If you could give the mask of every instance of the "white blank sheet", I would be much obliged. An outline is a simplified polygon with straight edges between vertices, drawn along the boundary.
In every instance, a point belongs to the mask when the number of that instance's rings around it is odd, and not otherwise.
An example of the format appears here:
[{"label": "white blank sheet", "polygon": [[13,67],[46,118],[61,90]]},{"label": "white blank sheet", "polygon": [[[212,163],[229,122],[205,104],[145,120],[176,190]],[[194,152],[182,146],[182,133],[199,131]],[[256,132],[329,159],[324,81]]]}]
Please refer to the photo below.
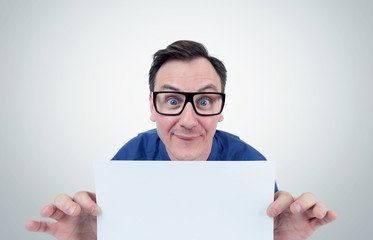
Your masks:
[{"label": "white blank sheet", "polygon": [[95,178],[97,201],[102,210],[98,218],[98,240],[111,240],[115,239],[128,240],[245,240],[251,239],[260,240],[268,240],[273,239],[273,220],[266,215],[266,209],[273,200],[275,179],[275,167],[273,161],[96,161],[95,166]]}]

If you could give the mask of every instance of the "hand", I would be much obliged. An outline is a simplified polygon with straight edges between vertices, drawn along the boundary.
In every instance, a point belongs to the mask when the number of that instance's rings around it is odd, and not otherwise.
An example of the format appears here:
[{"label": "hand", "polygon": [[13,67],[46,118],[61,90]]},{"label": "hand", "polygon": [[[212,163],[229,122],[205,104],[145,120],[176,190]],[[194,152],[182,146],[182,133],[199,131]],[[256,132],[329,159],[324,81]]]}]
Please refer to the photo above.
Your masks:
[{"label": "hand", "polygon": [[311,193],[305,193],[295,200],[292,195],[284,191],[280,191],[275,194],[274,201],[268,208],[267,211],[267,215],[274,218],[274,240],[303,240],[309,237],[320,227],[337,219],[337,214],[333,211],[328,211],[323,203],[317,202],[315,196]]},{"label": "hand", "polygon": [[41,222],[32,220],[26,223],[26,228],[27,230],[35,232],[45,232],[60,240],[90,240],[97,239],[97,216],[100,212],[100,209],[96,203],[96,196],[94,193],[86,192],[79,192],[75,194],[74,199],[65,194],[58,195],[55,199],[54,204],[48,204],[41,209],[40,215],[43,217],[48,217],[56,220],[58,222],[40,221]]}]

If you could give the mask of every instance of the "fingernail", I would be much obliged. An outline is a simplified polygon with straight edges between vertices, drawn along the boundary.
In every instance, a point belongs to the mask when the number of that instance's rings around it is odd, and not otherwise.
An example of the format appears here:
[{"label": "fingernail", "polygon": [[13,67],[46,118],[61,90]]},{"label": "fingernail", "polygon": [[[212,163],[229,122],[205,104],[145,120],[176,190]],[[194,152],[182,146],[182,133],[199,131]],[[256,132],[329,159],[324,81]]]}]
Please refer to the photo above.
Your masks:
[{"label": "fingernail", "polygon": [[67,209],[67,213],[70,215],[72,215],[74,212],[76,208],[76,205],[75,204],[71,206]]},{"label": "fingernail", "polygon": [[98,216],[100,212],[100,208],[98,206],[94,206],[96,207],[92,208],[91,213],[92,215],[97,216]]},{"label": "fingernail", "polygon": [[294,206],[295,209],[298,214],[301,210],[301,206],[300,205],[295,203]]},{"label": "fingernail", "polygon": [[98,216],[101,212],[101,208],[97,206],[97,214]]}]

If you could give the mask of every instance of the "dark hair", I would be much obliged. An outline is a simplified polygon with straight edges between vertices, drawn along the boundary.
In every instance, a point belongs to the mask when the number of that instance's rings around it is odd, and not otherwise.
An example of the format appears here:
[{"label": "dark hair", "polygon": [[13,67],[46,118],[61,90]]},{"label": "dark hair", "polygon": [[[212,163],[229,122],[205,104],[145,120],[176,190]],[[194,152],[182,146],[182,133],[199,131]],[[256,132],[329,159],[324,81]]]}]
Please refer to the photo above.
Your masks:
[{"label": "dark hair", "polygon": [[226,69],[222,61],[216,58],[209,55],[207,49],[201,44],[197,42],[186,40],[181,40],[173,43],[169,45],[166,49],[162,49],[156,52],[153,56],[153,61],[149,73],[149,88],[152,93],[154,89],[156,75],[161,66],[168,60],[175,59],[188,61],[198,57],[203,57],[207,59],[212,65],[216,71],[220,78],[222,87],[222,93],[225,89],[226,79]]}]

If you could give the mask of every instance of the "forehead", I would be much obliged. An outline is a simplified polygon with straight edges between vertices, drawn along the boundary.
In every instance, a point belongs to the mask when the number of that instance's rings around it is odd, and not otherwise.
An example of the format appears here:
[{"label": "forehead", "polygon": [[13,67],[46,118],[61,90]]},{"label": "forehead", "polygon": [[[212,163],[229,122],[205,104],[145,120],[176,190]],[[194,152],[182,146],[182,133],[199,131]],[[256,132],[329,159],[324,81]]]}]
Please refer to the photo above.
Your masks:
[{"label": "forehead", "polygon": [[205,58],[200,57],[189,61],[181,60],[170,60],[164,63],[158,71],[156,76],[155,85],[154,87],[155,91],[166,90],[175,90],[189,92],[194,92],[203,90],[216,91],[221,91],[221,83],[220,78],[216,71],[210,62]]}]

